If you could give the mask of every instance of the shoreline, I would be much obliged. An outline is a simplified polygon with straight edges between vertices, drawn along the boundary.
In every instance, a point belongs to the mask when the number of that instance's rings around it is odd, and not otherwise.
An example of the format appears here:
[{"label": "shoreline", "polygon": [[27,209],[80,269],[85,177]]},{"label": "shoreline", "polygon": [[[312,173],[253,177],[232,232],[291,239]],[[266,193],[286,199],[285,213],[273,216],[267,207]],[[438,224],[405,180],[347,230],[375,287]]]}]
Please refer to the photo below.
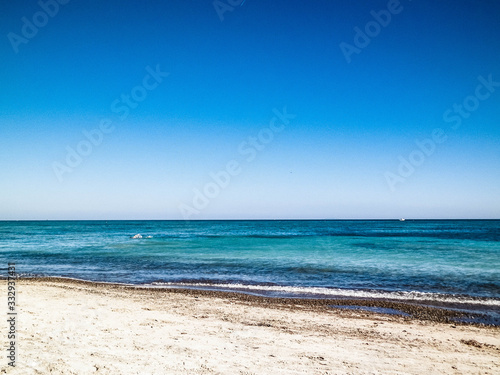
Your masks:
[{"label": "shoreline", "polygon": [[[380,298],[367,298],[361,297],[345,298],[285,297],[265,296],[253,294],[238,290],[225,290],[168,286],[157,286],[99,281],[94,281],[65,277],[54,277],[21,277],[17,280],[44,283],[72,284],[100,288],[113,288],[125,290],[139,290],[154,293],[176,293],[196,296],[226,298],[231,300],[242,301],[272,307],[300,306],[318,310],[359,311],[368,314],[381,314],[381,312],[370,311],[376,308],[383,310],[393,310],[393,312],[385,314],[406,319],[426,320],[436,322],[463,325],[472,325],[494,327],[500,327],[499,319],[491,319],[479,312],[464,312],[468,305],[462,304],[443,303],[438,301],[405,301]],[[352,310],[348,306],[353,306]]]},{"label": "shoreline", "polygon": [[[325,300],[279,299],[233,293],[193,290],[145,288],[53,278],[35,279],[18,278],[17,282],[19,323],[18,330],[18,360],[16,368],[7,367],[3,358],[2,371],[9,374],[158,374],[350,374],[389,373],[396,374],[447,373],[469,373],[496,374],[500,369],[500,328],[444,322],[421,313],[421,318],[372,313],[368,311],[332,309]],[[2,280],[2,294],[6,299],[6,280]]]}]

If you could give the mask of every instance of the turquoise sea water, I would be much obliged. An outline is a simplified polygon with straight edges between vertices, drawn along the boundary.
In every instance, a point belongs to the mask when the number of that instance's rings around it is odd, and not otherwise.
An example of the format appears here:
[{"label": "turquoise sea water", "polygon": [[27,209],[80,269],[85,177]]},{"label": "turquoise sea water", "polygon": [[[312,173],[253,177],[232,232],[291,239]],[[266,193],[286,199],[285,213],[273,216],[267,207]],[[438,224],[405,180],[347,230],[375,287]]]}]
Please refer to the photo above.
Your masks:
[{"label": "turquoise sea water", "polygon": [[[0,222],[0,260],[7,268],[7,262],[15,262],[20,275],[61,276],[88,280],[161,286],[232,290],[273,296],[326,297],[356,297],[387,298],[417,302],[432,301],[439,303],[463,303],[500,308],[500,221],[435,221],[135,221],[76,221]],[[134,240],[130,237],[140,233],[144,238]]]}]

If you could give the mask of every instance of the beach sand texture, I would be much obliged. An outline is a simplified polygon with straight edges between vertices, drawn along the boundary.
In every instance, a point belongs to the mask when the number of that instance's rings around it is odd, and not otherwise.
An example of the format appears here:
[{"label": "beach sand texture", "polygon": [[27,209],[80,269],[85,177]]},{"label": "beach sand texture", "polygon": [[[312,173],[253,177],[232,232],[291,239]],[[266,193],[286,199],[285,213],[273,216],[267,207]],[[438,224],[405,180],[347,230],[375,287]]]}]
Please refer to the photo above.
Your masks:
[{"label": "beach sand texture", "polygon": [[[290,304],[268,303],[236,294],[154,291],[101,284],[26,279],[18,281],[18,367],[7,367],[7,358],[3,356],[1,373],[14,374],[289,374],[500,374],[500,329],[411,319],[359,311],[342,311],[296,303]],[[6,302],[6,281],[2,280],[2,293]],[[3,330],[7,331],[6,318]]]}]

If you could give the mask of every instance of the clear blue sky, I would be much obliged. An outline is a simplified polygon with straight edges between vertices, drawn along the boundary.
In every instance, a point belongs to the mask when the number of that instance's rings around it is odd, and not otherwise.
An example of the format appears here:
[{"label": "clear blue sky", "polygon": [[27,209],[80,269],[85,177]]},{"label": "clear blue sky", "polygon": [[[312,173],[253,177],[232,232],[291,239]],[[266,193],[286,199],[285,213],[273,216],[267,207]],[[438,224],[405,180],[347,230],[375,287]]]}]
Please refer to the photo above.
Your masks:
[{"label": "clear blue sky", "polygon": [[[300,218],[500,218],[500,86],[500,16],[500,1],[457,1],[403,0],[389,3],[391,18],[387,19],[388,1],[335,1],[249,0],[224,12],[225,0],[218,2],[220,17],[211,1],[92,1],[72,0],[56,9],[50,0],[45,10],[35,1],[5,1],[0,4],[1,41],[0,46],[0,219],[183,219]],[[226,169],[232,160],[234,175],[214,186],[213,174]],[[416,142],[431,138],[436,129],[443,129],[434,143],[421,152]],[[98,129],[103,120],[106,132],[95,138],[92,146],[83,133]],[[274,117],[285,108],[289,115],[285,125]],[[82,153],[67,164],[69,150]],[[126,103],[121,94],[143,99]],[[348,44],[357,51],[346,56],[343,52]],[[356,38],[357,30],[373,35]],[[381,16],[377,22],[372,10]]]}]

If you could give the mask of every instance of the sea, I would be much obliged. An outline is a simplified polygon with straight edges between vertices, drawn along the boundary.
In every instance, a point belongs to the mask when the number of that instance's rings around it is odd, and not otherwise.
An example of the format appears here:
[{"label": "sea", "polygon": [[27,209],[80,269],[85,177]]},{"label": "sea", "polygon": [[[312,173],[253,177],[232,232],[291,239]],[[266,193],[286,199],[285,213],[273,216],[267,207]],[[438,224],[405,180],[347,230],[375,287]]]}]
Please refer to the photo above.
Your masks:
[{"label": "sea", "polygon": [[500,220],[269,220],[245,221],[0,221],[0,267],[6,277],[8,263],[15,263],[19,277],[58,277],[163,288],[185,288],[230,291],[273,297],[367,299],[381,299],[484,312],[500,319]]}]

